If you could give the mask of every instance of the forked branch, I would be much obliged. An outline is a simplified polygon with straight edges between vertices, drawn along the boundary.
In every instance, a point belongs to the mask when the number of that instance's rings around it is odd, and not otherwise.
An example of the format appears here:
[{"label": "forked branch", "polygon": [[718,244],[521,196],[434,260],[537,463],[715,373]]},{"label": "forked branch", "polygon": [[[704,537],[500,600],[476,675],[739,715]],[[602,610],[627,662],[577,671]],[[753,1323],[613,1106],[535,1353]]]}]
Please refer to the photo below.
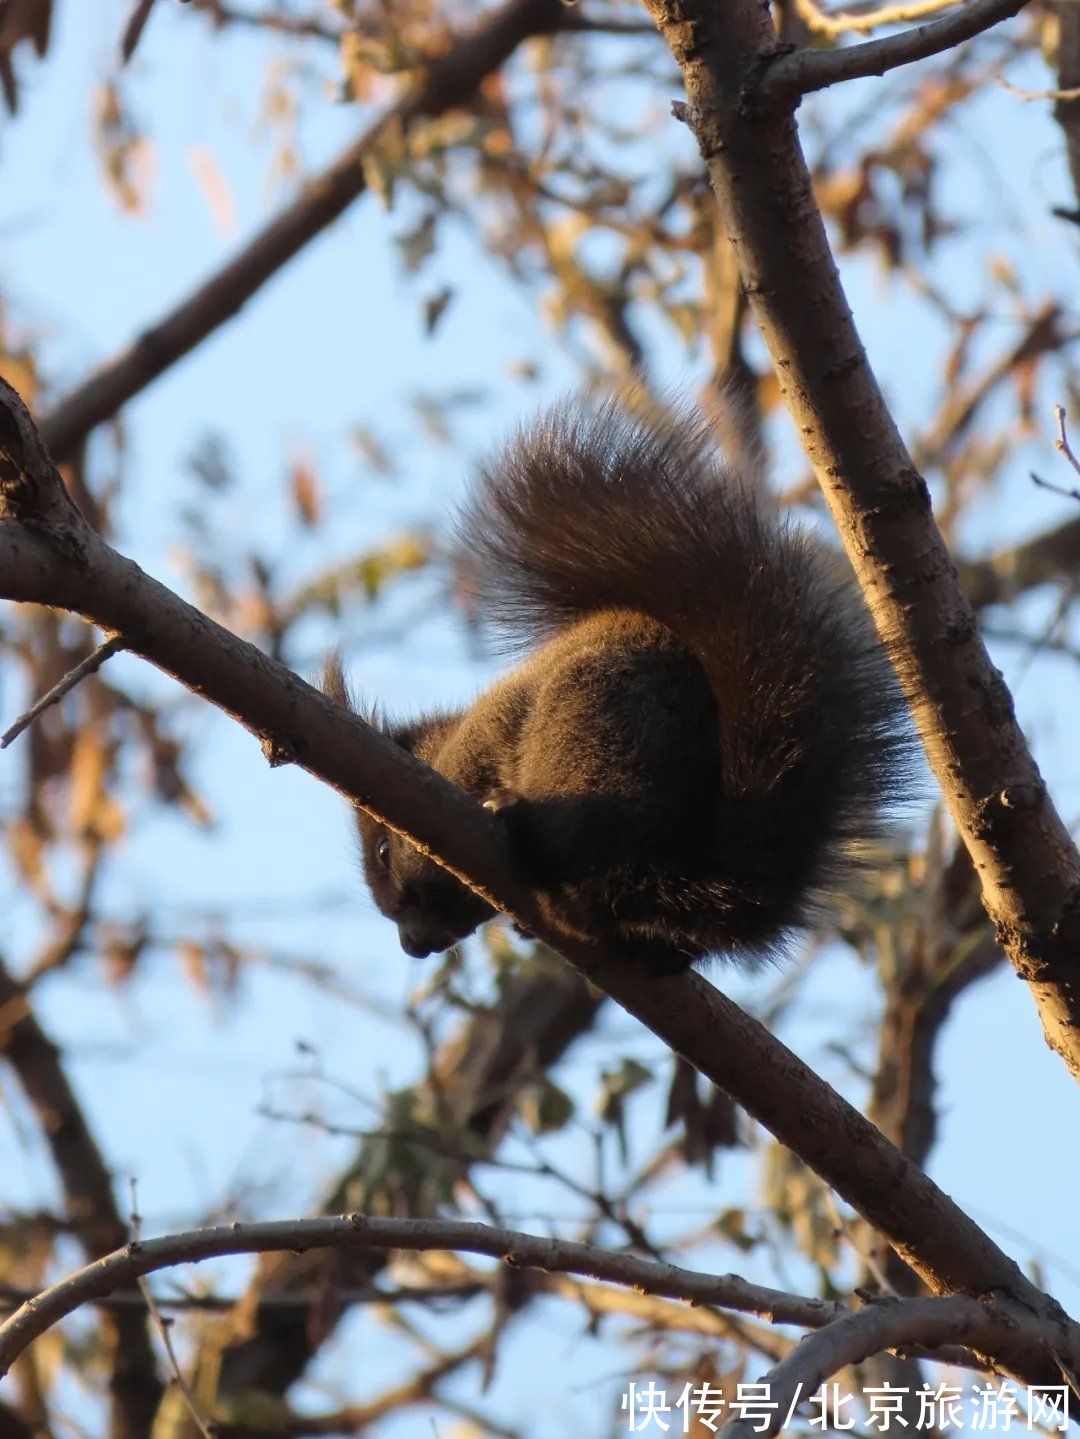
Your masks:
[{"label": "forked branch", "polygon": [[[40,446],[23,446],[28,472],[8,473],[6,516],[0,507],[0,594],[66,608],[126,637],[128,647],[235,717],[258,737],[271,764],[296,762],[423,848],[502,911],[565,955],[580,971],[732,1097],[812,1167],[880,1232],[936,1293],[1004,1294],[1026,1306],[1060,1334],[1059,1348],[1080,1368],[1080,1331],[992,1240],[866,1119],[768,1032],[696,973],[660,979],[599,949],[550,932],[513,865],[498,822],[471,798],[358,718],[335,705],[282,665],[221,627],[113,551],[64,500],[59,476]],[[1017,1344],[1000,1361],[1029,1382],[1051,1382],[1057,1371],[1044,1348],[1033,1350],[1018,1330]],[[31,422],[14,391],[0,382],[0,408]]]}]

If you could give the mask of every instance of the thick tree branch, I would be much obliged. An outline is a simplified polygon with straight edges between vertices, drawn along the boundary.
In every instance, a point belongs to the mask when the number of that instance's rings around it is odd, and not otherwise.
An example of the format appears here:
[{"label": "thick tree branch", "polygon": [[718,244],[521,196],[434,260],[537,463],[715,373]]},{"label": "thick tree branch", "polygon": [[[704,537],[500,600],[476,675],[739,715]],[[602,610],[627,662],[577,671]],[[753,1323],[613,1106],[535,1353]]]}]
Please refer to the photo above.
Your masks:
[{"label": "thick tree branch", "polygon": [[961,564],[960,571],[966,591],[977,608],[1010,601],[1018,595],[1041,585],[1073,580],[1080,572],[1080,519],[1071,519],[1020,544],[1003,549],[984,559]]},{"label": "thick tree branch", "polygon": [[[692,1303],[731,1307],[780,1323],[813,1324],[825,1334],[868,1334],[862,1357],[894,1342],[937,1343],[961,1343],[995,1356],[1001,1350],[1015,1353],[1019,1336],[1031,1352],[1056,1347],[1062,1335],[1058,1323],[1005,1301],[959,1299],[918,1301],[921,1333],[908,1333],[897,1323],[900,1338],[879,1343],[880,1326],[861,1322],[871,1310],[852,1313],[836,1303],[802,1298],[748,1283],[735,1276],[716,1276],[575,1242],[543,1237],[468,1221],[379,1218],[357,1213],[347,1216],[228,1225],[133,1242],[43,1291],[0,1325],[0,1371],[2,1375],[33,1340],[79,1308],[162,1269],[228,1255],[335,1247],[375,1250],[451,1250],[487,1255],[515,1268],[536,1268],[548,1273],[577,1274]],[[930,1318],[947,1305],[953,1322],[948,1328]],[[824,1344],[822,1352],[831,1355],[834,1348]]]},{"label": "thick tree branch", "polygon": [[[954,11],[933,22],[913,27],[895,35],[850,46],[823,50],[804,49],[780,55],[770,63],[761,82],[761,90],[776,102],[796,103],[805,95],[843,81],[876,75],[935,55],[973,38],[1001,21],[1016,15],[1028,0],[967,0]],[[645,0],[654,16],[661,7],[652,0]]]},{"label": "thick tree branch", "polygon": [[890,647],[933,768],[980,879],[984,901],[1004,950],[1033,993],[1048,1041],[1080,1079],[1080,856],[1053,805],[1015,716],[1010,694],[981,642],[974,615],[932,515],[929,494],[888,412],[848,308],[790,113],[774,106],[754,107],[748,97],[745,75],[773,53],[777,42],[768,11],[751,0],[714,5],[704,0],[646,0],[684,73],[691,118],[755,313],[789,407],[882,636]]},{"label": "thick tree branch", "polygon": [[467,103],[486,76],[499,69],[523,40],[559,29],[564,10],[560,0],[510,0],[440,57],[397,103],[370,124],[330,166],[308,180],[298,198],[274,218],[229,263],[98,369],[43,417],[40,429],[53,456],[59,462],[67,461],[90,432],[238,312],[247,301],[313,238],[329,226],[367,188],[366,167],[387,133]]},{"label": "thick tree branch", "polygon": [[[1074,95],[1080,83],[1080,9],[1069,0],[1059,0],[1048,7],[1058,26],[1056,57],[1058,89],[1066,95]],[[1080,98],[1058,98],[1053,109],[1053,115],[1063,134],[1067,162],[1073,189],[1073,205],[1056,209],[1054,213],[1064,219],[1080,223]]]},{"label": "thick tree branch", "polygon": [[[483,807],[356,717],[339,708],[283,666],[220,627],[112,550],[62,499],[60,476],[52,467],[17,473],[8,458],[7,473],[0,473],[9,518],[0,518],[0,593],[9,598],[56,605],[82,614],[106,630],[124,634],[127,646],[231,714],[258,737],[271,764],[294,761],[409,838],[502,910],[564,954],[585,975],[739,1103],[806,1162],[887,1238],[936,1293],[1008,1294],[1060,1329],[1060,1347],[1080,1369],[1080,1331],[965,1214],[867,1120],[761,1026],[695,973],[657,979],[640,967],[549,931],[513,866],[499,824]],[[1048,1373],[1048,1360],[1021,1345],[1008,1362],[1024,1376]],[[0,400],[24,427],[30,420],[14,392],[0,382]],[[54,519],[48,524],[35,517],[34,506]]]},{"label": "thick tree branch", "polygon": [[[924,889],[924,913],[896,963],[896,971],[887,985],[880,1029],[879,1053],[867,1113],[883,1132],[920,1166],[925,1166],[936,1137],[934,1055],[941,1033],[956,1001],[977,981],[994,970],[1003,960],[978,901],[978,885],[967,851],[958,844],[946,863],[931,841],[927,862],[930,875]],[[941,828],[935,823],[933,835]]]},{"label": "thick tree branch", "polygon": [[[56,1047],[42,1030],[25,994],[0,964],[0,1056],[11,1065],[36,1115],[61,1181],[67,1212],[87,1259],[93,1260],[127,1242],[128,1232],[115,1201],[110,1176],[66,1076]],[[103,1316],[103,1335],[110,1362],[113,1409],[109,1430],[114,1439],[144,1439],[150,1430],[162,1390],[143,1314],[127,1312]]]},{"label": "thick tree branch", "polygon": [[771,1410],[767,1429],[756,1427],[753,1419],[741,1418],[729,1422],[721,1431],[725,1439],[752,1439],[756,1435],[769,1439],[780,1431],[793,1404],[814,1394],[824,1382],[839,1371],[889,1349],[961,1344],[991,1354],[999,1341],[999,1320],[990,1306],[970,1298],[958,1296],[950,1298],[885,1300],[846,1316],[807,1337],[759,1382],[767,1385]]}]

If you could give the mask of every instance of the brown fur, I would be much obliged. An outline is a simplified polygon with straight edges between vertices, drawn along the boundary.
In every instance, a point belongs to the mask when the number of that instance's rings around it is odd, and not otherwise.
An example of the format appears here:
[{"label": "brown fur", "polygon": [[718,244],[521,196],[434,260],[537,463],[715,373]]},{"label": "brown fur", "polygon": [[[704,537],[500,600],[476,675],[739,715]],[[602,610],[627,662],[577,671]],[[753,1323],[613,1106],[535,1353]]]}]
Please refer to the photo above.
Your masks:
[{"label": "brown fur", "polygon": [[[901,696],[853,584],[808,532],[787,521],[724,465],[702,420],[674,412],[644,422],[610,401],[589,412],[561,406],[516,437],[486,469],[459,526],[460,548],[490,616],[536,646],[522,664],[465,709],[388,728],[400,744],[501,812],[518,862],[556,928],[615,948],[659,970],[680,968],[709,953],[747,959],[774,952],[794,929],[814,921],[832,893],[848,884],[857,865],[856,844],[874,835],[883,806],[902,788],[909,745]],[[380,910],[396,921],[405,951],[419,956],[448,947],[490,915],[490,908],[412,847],[358,810],[367,880]]]}]

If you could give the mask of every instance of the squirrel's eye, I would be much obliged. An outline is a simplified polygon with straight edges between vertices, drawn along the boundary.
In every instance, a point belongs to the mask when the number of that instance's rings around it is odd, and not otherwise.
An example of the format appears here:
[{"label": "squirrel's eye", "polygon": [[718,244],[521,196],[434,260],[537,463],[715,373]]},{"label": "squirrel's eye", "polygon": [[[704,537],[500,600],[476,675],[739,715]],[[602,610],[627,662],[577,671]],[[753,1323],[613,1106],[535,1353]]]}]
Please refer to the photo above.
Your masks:
[{"label": "squirrel's eye", "polygon": [[388,867],[390,855],[390,844],[388,838],[384,837],[379,842],[376,851],[376,855],[379,862],[383,867]]}]

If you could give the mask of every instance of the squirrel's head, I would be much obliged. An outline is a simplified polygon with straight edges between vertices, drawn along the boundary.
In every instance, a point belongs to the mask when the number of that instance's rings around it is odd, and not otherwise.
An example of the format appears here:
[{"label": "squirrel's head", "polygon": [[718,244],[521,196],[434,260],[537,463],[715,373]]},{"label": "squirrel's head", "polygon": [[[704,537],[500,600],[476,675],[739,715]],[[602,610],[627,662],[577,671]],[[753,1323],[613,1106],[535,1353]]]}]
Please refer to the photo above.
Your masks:
[{"label": "squirrel's head", "polygon": [[[470,934],[494,913],[490,906],[466,886],[408,841],[365,813],[357,809],[357,824],[361,840],[364,874],[378,909],[397,924],[401,948],[409,955],[420,959],[446,950]],[[439,739],[450,717],[439,714],[424,716],[408,723],[382,724],[383,732],[397,744],[429,763],[434,761]]]},{"label": "squirrel's head", "polygon": [[420,958],[444,951],[473,931],[494,912],[485,902],[434,861],[378,821],[357,810],[357,823],[361,839],[365,877],[379,911],[396,922],[402,949],[411,957]]},{"label": "squirrel's head", "polygon": [[[397,924],[401,946],[408,955],[419,958],[444,951],[471,933],[495,911],[449,873],[379,821],[357,808],[354,812],[361,848],[365,877],[378,909]],[[434,714],[406,724],[385,724],[373,709],[365,717],[401,747],[430,761],[430,749],[453,717]],[[354,713],[359,712],[345,677],[339,655],[329,656],[323,676],[323,690],[331,700]]]}]

